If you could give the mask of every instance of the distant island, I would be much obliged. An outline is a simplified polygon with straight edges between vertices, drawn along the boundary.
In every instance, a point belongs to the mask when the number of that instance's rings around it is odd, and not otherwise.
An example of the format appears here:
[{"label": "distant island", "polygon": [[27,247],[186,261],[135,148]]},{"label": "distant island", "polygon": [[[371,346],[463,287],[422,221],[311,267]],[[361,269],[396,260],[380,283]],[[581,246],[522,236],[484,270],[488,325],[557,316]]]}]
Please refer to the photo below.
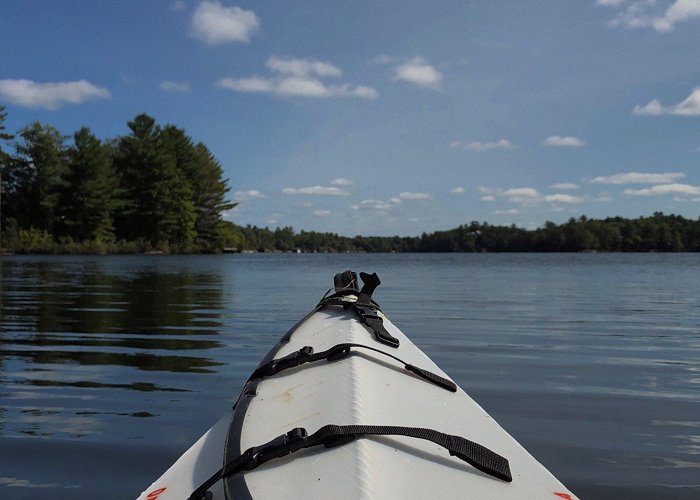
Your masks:
[{"label": "distant island", "polygon": [[[6,253],[45,253],[68,254],[271,252],[695,252],[700,251],[700,221],[658,212],[648,217],[591,219],[583,216],[559,225],[548,221],[542,228],[530,230],[513,226],[494,226],[484,222],[471,222],[453,229],[412,237],[345,236],[311,231],[296,232],[290,227],[272,229],[237,225],[223,219],[221,214],[237,205],[226,199],[229,189],[219,162],[204,144],[195,142],[181,129],[173,125],[160,126],[148,114],[140,114],[128,123],[130,134],[105,141],[100,140],[85,126],[73,135],[72,143],[53,126],[35,122],[19,131],[16,136],[5,131],[5,109],[0,105],[0,250]],[[15,152],[9,153],[2,147],[11,141]]]}]

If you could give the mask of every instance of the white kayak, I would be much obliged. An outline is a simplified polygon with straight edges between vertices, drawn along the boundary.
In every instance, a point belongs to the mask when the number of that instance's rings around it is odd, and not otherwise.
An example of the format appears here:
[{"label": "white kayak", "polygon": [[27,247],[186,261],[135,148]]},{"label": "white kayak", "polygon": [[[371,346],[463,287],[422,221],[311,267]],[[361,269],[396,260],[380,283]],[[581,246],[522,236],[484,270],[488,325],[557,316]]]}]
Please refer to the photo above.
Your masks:
[{"label": "white kayak", "polygon": [[361,291],[355,287],[354,273],[346,272],[336,276],[336,293],[323,299],[313,311],[290,330],[260,364],[247,383],[231,413],[223,417],[138,498],[145,500],[193,499],[230,500],[255,499],[395,499],[455,498],[487,500],[566,499],[573,500],[578,498],[533,457],[417,347],[384,314],[370,297],[379,280],[375,275],[360,274],[365,284]]}]

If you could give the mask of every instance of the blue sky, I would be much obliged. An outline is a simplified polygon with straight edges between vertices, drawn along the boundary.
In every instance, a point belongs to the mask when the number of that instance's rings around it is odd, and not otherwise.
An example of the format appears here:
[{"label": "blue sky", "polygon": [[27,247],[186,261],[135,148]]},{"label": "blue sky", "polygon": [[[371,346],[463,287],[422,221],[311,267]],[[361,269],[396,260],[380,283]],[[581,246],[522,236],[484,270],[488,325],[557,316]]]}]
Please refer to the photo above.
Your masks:
[{"label": "blue sky", "polygon": [[142,111],[185,129],[195,140],[206,143],[221,162],[238,207],[225,217],[241,224],[337,232],[346,235],[412,235],[453,227],[474,220],[532,228],[574,217],[638,216],[660,211],[697,218],[700,207],[700,0],[416,1],[264,1],[0,1],[0,102],[7,107],[7,128],[13,132],[35,120],[54,125],[67,135],[87,124],[102,139],[126,134],[128,121]]}]

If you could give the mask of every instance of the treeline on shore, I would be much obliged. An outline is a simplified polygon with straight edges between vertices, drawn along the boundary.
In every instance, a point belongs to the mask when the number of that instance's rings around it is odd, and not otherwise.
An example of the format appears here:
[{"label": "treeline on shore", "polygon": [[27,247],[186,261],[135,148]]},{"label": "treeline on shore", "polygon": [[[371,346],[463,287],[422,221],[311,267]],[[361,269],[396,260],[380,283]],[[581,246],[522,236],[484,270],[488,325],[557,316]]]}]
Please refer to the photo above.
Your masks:
[{"label": "treeline on shore", "polygon": [[532,230],[512,226],[494,226],[484,222],[472,222],[453,229],[412,237],[345,236],[311,231],[296,232],[290,227],[272,229],[249,226],[241,227],[223,219],[222,214],[236,205],[225,198],[230,189],[219,162],[203,143],[196,143],[181,129],[173,125],[159,126],[154,118],[142,113],[128,123],[130,134],[104,141],[99,139],[85,126],[68,139],[53,126],[35,122],[12,134],[5,131],[5,108],[0,105],[0,249],[7,253],[194,253],[232,251],[285,252],[693,252],[700,251],[700,221],[658,212],[649,217],[592,219],[583,216],[561,224],[547,222],[543,227]]},{"label": "treeline on shore", "polygon": [[[104,253],[158,251],[173,252],[205,252],[218,251],[234,241],[231,226],[223,221],[222,212],[235,206],[225,198],[229,189],[219,162],[203,143],[196,143],[181,129],[173,125],[159,126],[154,118],[142,113],[128,123],[130,134],[105,141],[100,140],[85,126],[69,139],[53,126],[35,122],[12,134],[5,132],[5,109],[0,105],[0,173],[1,177],[0,247],[10,252],[49,252]],[[2,147],[10,143],[12,151]]]},{"label": "treeline on shore", "polygon": [[695,252],[700,251],[700,219],[694,220],[675,215],[668,215],[658,212],[651,216],[632,219],[613,217],[602,219],[590,219],[584,216],[561,224],[548,222],[541,228],[530,230],[513,226],[496,226],[483,222],[472,222],[450,230],[433,232],[416,237],[370,237],[364,236],[346,237],[335,234],[302,231],[296,234],[291,227],[274,229],[251,227],[236,227],[240,250],[272,251],[335,252]]}]

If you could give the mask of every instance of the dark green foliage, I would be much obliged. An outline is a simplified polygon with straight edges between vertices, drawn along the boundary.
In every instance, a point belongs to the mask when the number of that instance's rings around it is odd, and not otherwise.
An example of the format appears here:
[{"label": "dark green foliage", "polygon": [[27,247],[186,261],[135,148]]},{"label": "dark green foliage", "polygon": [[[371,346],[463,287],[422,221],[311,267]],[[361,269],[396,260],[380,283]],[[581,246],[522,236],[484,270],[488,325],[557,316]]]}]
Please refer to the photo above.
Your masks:
[{"label": "dark green foliage", "polygon": [[589,219],[583,216],[560,225],[548,222],[540,229],[528,230],[514,226],[493,226],[486,223],[472,222],[447,231],[440,231],[415,237],[346,237],[331,233],[322,233],[302,231],[296,235],[291,228],[273,230],[248,226],[241,228],[235,226],[236,248],[246,251],[280,251],[299,250],[307,252],[618,252],[700,252],[700,220],[687,219],[677,215],[666,215],[657,212],[651,217],[641,217],[637,219],[609,218],[602,220]]},{"label": "dark green foliage", "polygon": [[142,114],[127,124],[133,133],[120,139],[115,165],[120,178],[123,195],[123,204],[117,218],[119,232],[118,237],[128,240],[146,239],[153,247],[164,249],[172,247],[181,250],[187,250],[195,237],[194,227],[195,213],[191,189],[185,177],[178,168],[177,155],[152,117]]},{"label": "dark green foliage", "polygon": [[109,148],[100,142],[85,126],[75,133],[73,146],[68,149],[67,156],[68,171],[65,178],[67,186],[62,195],[62,224],[57,234],[79,241],[89,241],[108,242],[114,240],[113,214],[118,205],[118,183],[114,173]]},{"label": "dark green foliage", "polygon": [[6,189],[3,194],[7,203],[7,210],[3,212],[5,218],[16,218],[20,227],[28,228],[32,227],[52,233],[58,221],[60,195],[61,191],[66,185],[65,179],[66,169],[64,138],[56,128],[35,122],[19,131],[19,139],[15,145],[15,156],[10,159],[9,166],[3,174]]},{"label": "dark green foliage", "polygon": [[[85,127],[74,134],[72,146],[66,147],[64,138],[55,128],[36,122],[20,131],[14,145],[15,155],[6,154],[0,147],[0,165],[2,177],[2,230],[4,247],[16,251],[113,253],[157,250],[182,252],[201,251],[221,251],[224,246],[237,243],[239,236],[221,217],[222,212],[235,206],[226,200],[228,189],[220,163],[203,144],[195,145],[183,130],[169,125],[161,128],[151,116],[141,114],[128,123],[131,134],[103,143]],[[11,135],[4,133],[4,108],[0,107],[0,141],[12,139]]]}]

